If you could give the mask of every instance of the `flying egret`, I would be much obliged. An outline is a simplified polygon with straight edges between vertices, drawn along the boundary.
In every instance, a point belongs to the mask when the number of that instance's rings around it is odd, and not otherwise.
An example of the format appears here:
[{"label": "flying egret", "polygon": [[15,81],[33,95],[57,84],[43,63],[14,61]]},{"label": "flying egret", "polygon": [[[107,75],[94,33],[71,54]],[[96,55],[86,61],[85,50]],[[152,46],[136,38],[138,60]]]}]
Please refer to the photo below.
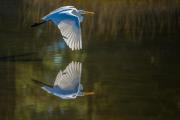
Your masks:
[{"label": "flying egret", "polygon": [[82,42],[81,31],[80,24],[83,20],[83,15],[86,14],[94,14],[94,12],[90,12],[82,10],[78,10],[73,6],[63,6],[65,7],[61,7],[51,12],[47,15],[42,18],[42,22],[36,23],[35,23],[31,26],[34,27],[49,21],[51,21],[56,25],[57,25],[60,30],[61,33],[67,45],[73,50],[78,50],[82,49]]},{"label": "flying egret", "polygon": [[41,88],[47,92],[63,99],[74,99],[78,96],[91,95],[95,94],[92,92],[83,92],[83,87],[81,83],[80,84],[81,79],[82,63],[78,62],[74,62],[72,61],[66,68],[64,71],[60,71],[56,77],[55,81],[53,86],[47,85],[41,82],[37,81],[34,82],[39,83],[44,86],[42,87]]}]

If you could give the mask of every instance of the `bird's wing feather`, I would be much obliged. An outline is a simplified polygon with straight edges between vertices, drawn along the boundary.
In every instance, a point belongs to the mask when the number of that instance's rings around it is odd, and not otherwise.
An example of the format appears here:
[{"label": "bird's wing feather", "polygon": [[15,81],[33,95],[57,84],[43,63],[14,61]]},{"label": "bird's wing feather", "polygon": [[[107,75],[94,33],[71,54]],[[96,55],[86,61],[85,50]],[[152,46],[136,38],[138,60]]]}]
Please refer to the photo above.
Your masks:
[{"label": "bird's wing feather", "polygon": [[66,12],[60,14],[61,18],[61,19],[58,24],[58,27],[60,30],[63,37],[64,35],[64,39],[67,45],[73,50],[77,50],[82,49],[82,42],[81,33],[80,22],[78,17],[68,12],[64,13]]},{"label": "bird's wing feather", "polygon": [[60,88],[65,90],[69,90],[73,89],[79,85],[80,83],[81,74],[82,64],[78,62],[73,62],[69,64],[63,72],[61,70],[58,74],[55,81],[54,86],[56,86],[60,87]]}]

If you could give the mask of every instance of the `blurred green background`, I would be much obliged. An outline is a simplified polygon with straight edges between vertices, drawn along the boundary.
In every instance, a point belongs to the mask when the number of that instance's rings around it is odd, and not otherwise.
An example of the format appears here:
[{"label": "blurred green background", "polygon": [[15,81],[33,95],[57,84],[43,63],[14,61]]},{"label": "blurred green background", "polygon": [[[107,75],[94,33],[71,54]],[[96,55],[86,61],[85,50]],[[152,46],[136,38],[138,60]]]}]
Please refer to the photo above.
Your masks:
[{"label": "blurred green background", "polygon": [[[83,0],[0,0],[0,100],[0,120],[67,120],[71,119],[78,120],[180,120],[180,78],[179,74],[180,70],[180,40],[180,0]],[[72,5],[78,8],[95,12],[95,16],[85,16],[82,26],[83,50],[79,51],[72,51],[66,46],[60,47],[64,42],[60,37],[60,33],[56,26],[51,23],[35,28],[29,28],[33,22],[38,21],[45,15],[57,8],[65,5]],[[80,97],[74,100],[63,100],[45,92],[37,85],[32,82],[32,79],[36,79],[46,83],[52,85],[59,70],[63,70],[72,61],[77,61],[82,62],[82,83],[85,91],[94,91],[96,95]]]}]

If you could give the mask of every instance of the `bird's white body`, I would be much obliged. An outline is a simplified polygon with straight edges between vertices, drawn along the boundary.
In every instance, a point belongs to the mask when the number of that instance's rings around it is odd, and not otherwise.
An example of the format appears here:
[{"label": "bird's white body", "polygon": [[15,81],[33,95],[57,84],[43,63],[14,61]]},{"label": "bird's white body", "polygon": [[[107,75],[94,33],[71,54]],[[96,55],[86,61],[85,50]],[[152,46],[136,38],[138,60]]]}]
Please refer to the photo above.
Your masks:
[{"label": "bird's white body", "polygon": [[[51,15],[56,14],[62,12],[72,12],[73,15],[76,15],[79,19],[81,23],[83,21],[83,17],[79,11],[73,6],[64,6],[62,7],[61,7],[51,12],[47,15],[42,18],[44,20],[48,20],[46,19],[50,18]],[[72,10],[73,10],[74,11],[72,11]]]},{"label": "bird's white body", "polygon": [[57,25],[60,30],[63,37],[67,45],[73,50],[78,50],[82,49],[82,42],[81,31],[80,22],[82,22],[83,21],[82,10],[78,10],[74,7],[72,6],[63,6],[65,7],[61,7],[51,12],[47,15],[42,18],[43,21],[51,21],[56,25]]}]

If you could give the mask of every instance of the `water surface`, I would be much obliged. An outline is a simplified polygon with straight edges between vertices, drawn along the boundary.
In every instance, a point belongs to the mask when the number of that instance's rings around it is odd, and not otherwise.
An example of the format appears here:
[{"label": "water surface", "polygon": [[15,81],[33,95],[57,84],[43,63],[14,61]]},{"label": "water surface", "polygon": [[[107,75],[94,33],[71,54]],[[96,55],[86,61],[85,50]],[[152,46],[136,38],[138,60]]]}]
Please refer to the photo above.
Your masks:
[{"label": "water surface", "polygon": [[[64,1],[54,0],[53,2],[48,0],[36,0],[28,1],[22,0],[10,1],[0,0],[0,7],[0,82],[0,119],[3,120],[67,120],[71,119],[84,120],[165,120],[179,120],[180,106],[180,78],[179,74],[180,70],[180,44],[179,40],[180,22],[180,15],[179,0],[174,0],[170,2],[167,0],[135,1],[115,0],[111,1],[105,0],[69,1]],[[29,27],[34,21],[38,21],[41,17],[50,11],[64,5],[73,5],[79,8],[95,12],[95,16],[86,16],[82,25],[83,45],[83,50],[79,51],[72,51],[68,48],[60,37],[59,30],[51,23],[33,29]],[[93,91],[96,95],[78,97],[72,100],[65,100],[52,95],[42,90],[40,86],[34,83],[31,79],[36,79],[49,85],[53,85],[56,76],[60,69],[65,69],[68,64],[73,61],[82,62],[82,69],[81,82],[85,91]]]}]

